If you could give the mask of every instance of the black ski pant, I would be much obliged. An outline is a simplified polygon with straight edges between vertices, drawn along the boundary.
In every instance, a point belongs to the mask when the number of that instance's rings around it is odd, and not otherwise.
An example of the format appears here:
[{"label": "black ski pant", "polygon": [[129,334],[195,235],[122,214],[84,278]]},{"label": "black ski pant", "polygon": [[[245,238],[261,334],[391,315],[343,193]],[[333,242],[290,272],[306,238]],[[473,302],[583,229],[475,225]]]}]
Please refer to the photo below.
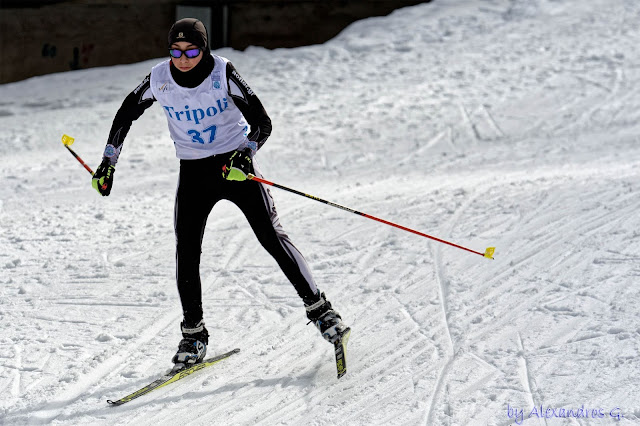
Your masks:
[{"label": "black ski pant", "polygon": [[[309,268],[304,258],[292,243],[282,228],[269,190],[261,183],[250,181],[228,181],[222,177],[222,167],[231,154],[227,153],[196,160],[181,160],[178,187],[175,201],[174,218],[176,241],[176,270],[177,284],[183,311],[185,323],[194,327],[203,317],[201,286],[199,270],[203,237],[208,216],[217,202],[221,200],[228,200],[238,206],[247,219],[261,245],[272,255],[301,298],[308,303],[317,300],[317,289]],[[254,170],[255,176],[261,176],[258,171]],[[220,247],[225,244],[221,240]]]}]

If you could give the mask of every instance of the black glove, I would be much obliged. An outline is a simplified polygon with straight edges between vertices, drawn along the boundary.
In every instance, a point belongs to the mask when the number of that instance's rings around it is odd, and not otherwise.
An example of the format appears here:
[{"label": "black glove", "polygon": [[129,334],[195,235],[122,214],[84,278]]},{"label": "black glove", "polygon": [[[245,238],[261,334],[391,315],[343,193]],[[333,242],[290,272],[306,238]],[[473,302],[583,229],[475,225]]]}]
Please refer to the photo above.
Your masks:
[{"label": "black glove", "polygon": [[251,149],[248,148],[234,151],[222,168],[222,177],[228,180],[239,181],[243,181],[247,179],[247,174],[248,174],[253,172],[252,163],[252,154]]},{"label": "black glove", "polygon": [[111,165],[109,159],[105,158],[100,165],[94,174],[92,181],[92,185],[100,194],[107,197],[110,193],[113,182],[113,177],[115,170],[115,166]]}]

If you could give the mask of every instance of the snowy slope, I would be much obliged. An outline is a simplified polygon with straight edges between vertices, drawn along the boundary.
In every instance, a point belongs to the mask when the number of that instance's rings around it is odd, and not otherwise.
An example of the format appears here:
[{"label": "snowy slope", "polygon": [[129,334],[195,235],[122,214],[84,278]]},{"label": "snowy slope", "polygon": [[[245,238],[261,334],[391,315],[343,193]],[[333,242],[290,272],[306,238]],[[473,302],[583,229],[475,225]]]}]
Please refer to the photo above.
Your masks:
[{"label": "snowy slope", "polygon": [[[230,204],[217,205],[208,223],[202,265],[205,317],[211,336],[210,354],[240,347],[241,353],[203,373],[114,409],[105,400],[118,398],[151,381],[166,369],[179,341],[180,310],[174,279],[173,199],[178,167],[161,108],[154,106],[132,127],[118,165],[112,196],[103,199],[91,188],[89,176],[59,143],[63,132],[76,137],[75,150],[95,169],[114,115],[123,99],[159,60],[45,76],[0,86],[0,406],[0,424],[132,424],[489,425],[550,425],[633,424],[640,423],[640,51],[640,3],[630,0],[439,0],[355,23],[327,44],[293,49],[222,50],[258,94],[274,122],[274,133],[258,156],[265,178],[480,251],[497,246],[494,262],[273,188],[282,223],[311,265],[318,283],[353,329],[349,350],[350,372],[337,382],[331,348],[306,321],[300,300],[275,263],[258,244],[238,210]],[[569,409],[581,417],[565,418]]]}]

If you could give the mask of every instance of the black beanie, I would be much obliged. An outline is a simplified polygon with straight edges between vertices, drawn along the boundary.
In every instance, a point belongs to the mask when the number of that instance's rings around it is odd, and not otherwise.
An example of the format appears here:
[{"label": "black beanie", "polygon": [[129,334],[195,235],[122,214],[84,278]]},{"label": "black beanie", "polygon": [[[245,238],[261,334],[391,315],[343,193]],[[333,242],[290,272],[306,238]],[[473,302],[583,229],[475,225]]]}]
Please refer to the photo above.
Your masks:
[{"label": "black beanie", "polygon": [[208,51],[208,41],[207,30],[202,22],[194,18],[185,18],[175,22],[171,28],[168,35],[168,44],[170,48],[173,43],[185,41],[191,43],[205,51]]}]

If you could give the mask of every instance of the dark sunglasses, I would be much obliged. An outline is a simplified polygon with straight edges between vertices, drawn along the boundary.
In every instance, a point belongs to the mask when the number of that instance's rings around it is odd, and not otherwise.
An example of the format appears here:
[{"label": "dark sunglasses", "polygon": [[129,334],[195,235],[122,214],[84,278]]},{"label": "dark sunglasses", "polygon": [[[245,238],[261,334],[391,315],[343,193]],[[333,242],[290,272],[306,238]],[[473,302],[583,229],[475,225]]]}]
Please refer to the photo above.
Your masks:
[{"label": "dark sunglasses", "polygon": [[196,57],[200,54],[201,50],[202,49],[198,48],[189,49],[185,51],[179,49],[173,48],[169,50],[170,55],[174,58],[179,58],[182,56],[183,52],[187,58],[191,59]]}]

